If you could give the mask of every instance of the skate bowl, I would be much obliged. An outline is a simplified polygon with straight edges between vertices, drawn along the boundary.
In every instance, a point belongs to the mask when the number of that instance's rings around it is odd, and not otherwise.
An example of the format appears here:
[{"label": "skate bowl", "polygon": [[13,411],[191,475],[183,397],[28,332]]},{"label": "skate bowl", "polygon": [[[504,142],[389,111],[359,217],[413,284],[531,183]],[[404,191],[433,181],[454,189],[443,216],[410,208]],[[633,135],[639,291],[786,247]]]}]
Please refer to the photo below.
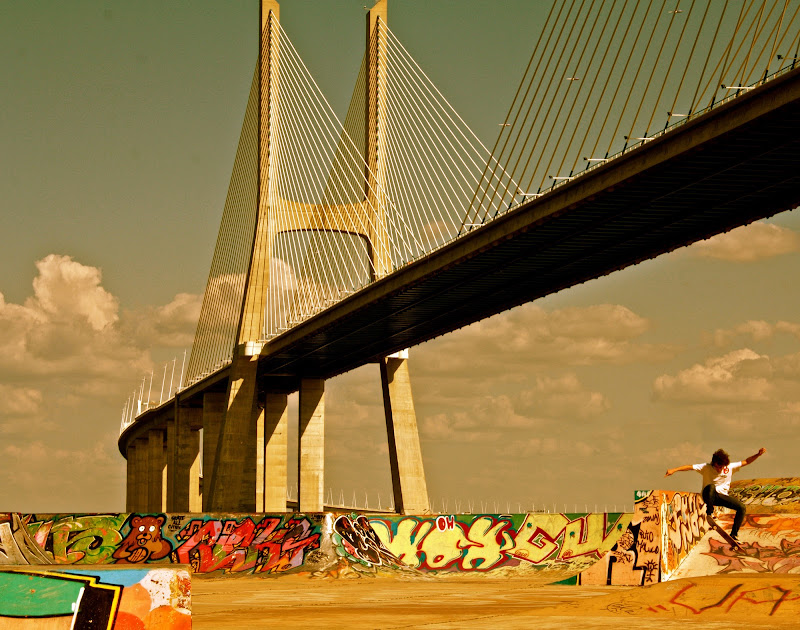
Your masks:
[{"label": "skate bowl", "polygon": [[[272,578],[287,575],[329,578],[383,575],[404,578],[525,578],[541,584],[570,581],[575,584],[640,586],[703,575],[742,573],[800,574],[800,515],[769,510],[795,505],[797,478],[777,480],[747,480],[736,484],[737,492],[748,501],[748,515],[741,533],[743,552],[729,548],[717,533],[708,529],[703,502],[697,493],[666,491],[637,491],[634,513],[557,513],[413,515],[340,513],[220,514],[185,513],[36,514],[0,513],[0,566],[95,566],[155,568],[185,566],[195,577],[249,575]],[[721,512],[718,519],[723,528],[731,529],[730,513]]]}]

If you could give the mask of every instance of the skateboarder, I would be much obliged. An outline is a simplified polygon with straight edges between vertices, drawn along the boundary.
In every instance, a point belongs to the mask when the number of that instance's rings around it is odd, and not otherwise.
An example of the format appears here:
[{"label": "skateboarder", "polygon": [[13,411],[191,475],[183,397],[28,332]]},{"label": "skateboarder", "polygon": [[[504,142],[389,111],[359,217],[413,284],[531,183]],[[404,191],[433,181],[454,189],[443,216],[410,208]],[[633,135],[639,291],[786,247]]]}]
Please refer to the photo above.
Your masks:
[{"label": "skateboarder", "polygon": [[731,463],[728,453],[721,449],[717,450],[712,456],[711,462],[692,465],[686,465],[667,470],[665,476],[670,476],[676,472],[694,470],[702,474],[703,479],[702,492],[702,497],[706,505],[706,511],[709,516],[713,515],[714,506],[718,505],[732,509],[736,512],[730,536],[738,543],[738,534],[745,515],[745,505],[739,500],[729,495],[732,473],[743,466],[749,465],[766,452],[766,448],[761,448],[757,453],[742,461]]}]

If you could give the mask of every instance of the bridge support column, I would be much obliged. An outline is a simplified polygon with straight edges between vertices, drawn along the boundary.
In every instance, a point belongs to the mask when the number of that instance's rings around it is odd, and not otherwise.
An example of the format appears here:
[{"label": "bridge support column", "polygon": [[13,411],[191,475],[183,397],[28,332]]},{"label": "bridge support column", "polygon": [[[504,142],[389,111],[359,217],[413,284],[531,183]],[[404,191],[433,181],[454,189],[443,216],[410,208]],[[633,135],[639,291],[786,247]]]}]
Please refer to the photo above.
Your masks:
[{"label": "bridge support column", "polygon": [[259,455],[263,454],[263,462],[259,463],[259,471],[257,475],[257,482],[260,492],[257,498],[257,511],[270,512],[286,512],[288,473],[288,398],[287,394],[267,393],[263,417],[263,423],[259,423],[260,434]]},{"label": "bridge support column", "polygon": [[299,400],[298,508],[300,512],[322,512],[324,499],[324,379],[304,379],[300,382]]},{"label": "bridge support column", "polygon": [[132,512],[136,511],[136,445],[134,441],[128,444],[126,455],[126,512]]},{"label": "bridge support column", "polygon": [[135,452],[134,471],[135,481],[133,497],[134,512],[146,512],[148,509],[148,471],[147,463],[148,459],[148,439],[144,437],[140,437],[135,440]]},{"label": "bridge support column", "polygon": [[403,514],[424,514],[430,511],[416,418],[411,389],[407,358],[391,356],[381,360],[380,365],[382,387],[387,431],[395,510]]},{"label": "bridge support column", "polygon": [[213,473],[209,490],[209,507],[213,511],[254,512],[256,507],[257,424],[262,412],[258,407],[256,396],[257,355],[251,356],[245,354],[240,345],[231,365],[227,399],[227,407],[221,426]]},{"label": "bridge support column", "polygon": [[203,510],[200,500],[200,439],[199,430],[202,426],[202,408],[181,407],[176,405],[175,418],[167,423],[167,483],[166,510],[172,512],[195,512]]},{"label": "bridge support column", "polygon": [[208,502],[208,491],[212,480],[222,421],[225,412],[227,399],[225,393],[206,393],[203,397],[202,422],[203,426],[203,454],[202,458],[203,468],[203,482],[201,490],[202,511],[212,511]]},{"label": "bridge support column", "polygon": [[147,494],[146,509],[150,512],[158,512],[165,511],[164,501],[165,497],[165,483],[166,461],[165,454],[164,433],[163,429],[150,429],[148,433],[147,445]]}]

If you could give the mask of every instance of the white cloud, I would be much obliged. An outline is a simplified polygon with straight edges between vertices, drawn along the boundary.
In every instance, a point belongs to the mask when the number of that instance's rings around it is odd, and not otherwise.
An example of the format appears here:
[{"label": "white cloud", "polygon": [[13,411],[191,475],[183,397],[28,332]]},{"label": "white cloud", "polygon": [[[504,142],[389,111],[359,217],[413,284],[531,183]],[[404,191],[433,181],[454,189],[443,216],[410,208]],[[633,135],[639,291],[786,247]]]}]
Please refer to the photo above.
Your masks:
[{"label": "white cloud", "polygon": [[458,442],[474,442],[510,439],[544,430],[551,431],[561,423],[577,420],[586,420],[597,416],[610,409],[610,403],[601,393],[587,391],[580,383],[574,373],[556,377],[537,376],[531,387],[519,389],[510,395],[500,394],[486,394],[463,392],[460,399],[449,400],[446,411],[424,416],[421,422],[421,431],[425,438]]},{"label": "white cloud", "polygon": [[704,360],[674,374],[664,374],[654,379],[652,389],[654,401],[681,405],[680,412],[671,423],[672,430],[679,434],[692,434],[704,441],[706,449],[712,448],[720,438],[748,449],[755,438],[777,449],[788,448],[792,442],[786,440],[800,425],[800,353],[775,356],[758,353],[746,347]]},{"label": "white cloud", "polygon": [[497,433],[489,427],[481,428],[478,422],[471,413],[463,412],[456,412],[452,413],[442,413],[423,418],[419,429],[424,437],[434,440],[444,440],[462,442],[472,442],[493,441],[497,439]]},{"label": "white cloud", "polygon": [[643,343],[637,340],[652,326],[649,321],[621,305],[604,304],[579,308],[575,307],[548,311],[536,305],[529,304],[468,326],[461,330],[424,344],[414,351],[421,358],[418,363],[422,373],[451,374],[459,378],[496,373],[508,374],[510,366],[569,366],[607,364],[621,365],[639,362],[658,362],[673,356],[678,352],[674,346]]},{"label": "white cloud", "polygon": [[17,387],[0,384],[0,417],[7,416],[33,416],[39,413],[41,409],[42,399],[42,392],[37,389],[29,387]]},{"label": "white cloud", "polygon": [[25,462],[39,466],[52,463],[86,465],[118,465],[118,461],[111,457],[101,441],[96,441],[88,448],[72,449],[61,447],[56,447],[41,440],[36,440],[22,445],[10,444],[3,447],[0,453],[19,462]]},{"label": "white cloud", "polygon": [[25,304],[32,309],[40,309],[53,319],[84,320],[89,323],[93,330],[98,331],[116,322],[118,318],[118,300],[100,286],[101,272],[98,268],[85,266],[74,261],[71,257],[52,254],[35,263],[40,274],[33,280],[34,296]]},{"label": "white cloud", "polygon": [[669,446],[643,452],[636,456],[641,464],[647,464],[654,461],[659,462],[665,462],[665,469],[688,463],[697,463],[705,461],[709,456],[698,443],[684,441]]},{"label": "white cloud", "polygon": [[712,343],[720,348],[728,345],[743,337],[755,342],[759,342],[772,339],[778,333],[788,334],[800,339],[800,325],[791,322],[783,321],[779,321],[773,324],[762,320],[750,320],[729,329],[717,329],[712,333],[711,338]]},{"label": "white cloud", "polygon": [[550,437],[533,437],[514,442],[509,445],[511,452],[518,456],[528,457],[557,454],[561,452],[562,446],[557,439]]},{"label": "white cloud", "polygon": [[654,392],[657,399],[691,404],[764,402],[768,400],[774,389],[772,378],[774,371],[769,357],[760,355],[749,349],[740,349],[722,356],[709,358],[705,362],[680,371],[676,376],[662,375],[656,378],[654,384]]},{"label": "white cloud", "polygon": [[154,307],[147,307],[138,311],[127,311],[123,318],[123,332],[140,347],[149,348],[156,346],[186,348],[192,345],[202,302],[202,296],[195,294],[179,293],[166,305]]},{"label": "white cloud", "polygon": [[32,377],[55,376],[72,381],[88,378],[104,378],[112,382],[121,377],[126,378],[148,366],[148,356],[137,347],[135,341],[121,336],[119,330],[118,300],[100,285],[101,274],[98,269],[85,266],[66,256],[51,255],[37,262],[39,274],[33,281],[34,295],[26,300],[23,305],[10,304],[0,297],[0,378],[7,382],[19,383]]},{"label": "white cloud", "polygon": [[520,408],[539,415],[551,418],[569,418],[586,419],[597,416],[609,410],[611,406],[610,402],[602,393],[586,391],[580,383],[576,375],[571,373],[555,378],[539,376],[536,380],[536,384],[533,388],[521,391],[518,398]]},{"label": "white cloud", "polygon": [[786,254],[800,251],[800,234],[790,229],[760,221],[736,228],[726,233],[716,235],[710,238],[692,245],[689,251],[696,256],[724,260],[734,262],[751,262]]},{"label": "white cloud", "polygon": [[[60,478],[58,489],[51,494],[48,509],[88,510],[96,497],[103,497],[104,504],[94,504],[97,509],[107,509],[109,498],[121,509],[123,500],[118,487],[124,478],[124,462],[115,450],[115,437],[124,400],[154,366],[151,354],[181,341],[190,342],[195,326],[199,297],[180,293],[167,305],[120,313],[119,300],[103,287],[101,270],[80,263],[67,256],[50,255],[37,262],[32,295],[21,304],[8,303],[0,293],[0,432],[4,438],[0,450],[0,474],[6,482],[6,501],[22,501],[5,507],[41,510],[43,504],[34,493],[46,493],[42,479]],[[69,505],[65,488],[89,478],[83,485],[92,490],[71,495],[82,499]]]}]

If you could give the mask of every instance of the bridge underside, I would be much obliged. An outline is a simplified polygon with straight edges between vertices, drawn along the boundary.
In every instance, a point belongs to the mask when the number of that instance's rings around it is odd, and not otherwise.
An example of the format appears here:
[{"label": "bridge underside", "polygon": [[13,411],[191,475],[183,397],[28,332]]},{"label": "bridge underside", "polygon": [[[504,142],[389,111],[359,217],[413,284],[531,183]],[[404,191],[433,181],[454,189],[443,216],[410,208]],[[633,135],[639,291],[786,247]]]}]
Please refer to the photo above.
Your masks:
[{"label": "bridge underside", "polygon": [[293,389],[298,376],[328,378],[500,312],[750,222],[800,205],[800,68],[781,76],[562,186],[546,196],[530,201],[428,256],[406,266],[266,344],[258,361],[262,387]]}]

